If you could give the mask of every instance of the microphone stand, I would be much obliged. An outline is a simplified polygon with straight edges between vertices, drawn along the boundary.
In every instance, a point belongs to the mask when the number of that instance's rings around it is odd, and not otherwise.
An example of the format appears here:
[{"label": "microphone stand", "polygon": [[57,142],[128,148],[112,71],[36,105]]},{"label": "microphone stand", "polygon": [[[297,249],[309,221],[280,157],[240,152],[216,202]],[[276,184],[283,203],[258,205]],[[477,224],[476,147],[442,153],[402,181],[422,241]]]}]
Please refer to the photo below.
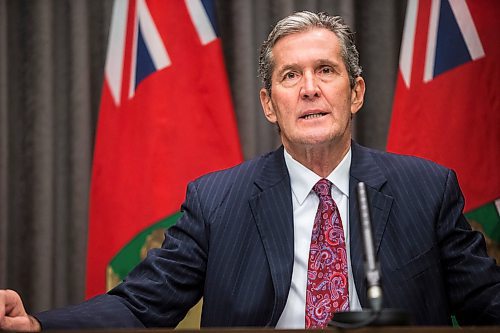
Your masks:
[{"label": "microphone stand", "polygon": [[380,280],[380,270],[375,254],[369,207],[365,183],[359,182],[357,185],[357,195],[359,206],[359,213],[363,243],[365,264],[365,271],[367,283],[367,296],[369,308],[358,311],[338,312],[334,314],[333,318],[327,326],[341,328],[358,328],[368,326],[403,326],[410,325],[410,318],[408,313],[399,309],[382,309],[383,302],[382,291]]}]

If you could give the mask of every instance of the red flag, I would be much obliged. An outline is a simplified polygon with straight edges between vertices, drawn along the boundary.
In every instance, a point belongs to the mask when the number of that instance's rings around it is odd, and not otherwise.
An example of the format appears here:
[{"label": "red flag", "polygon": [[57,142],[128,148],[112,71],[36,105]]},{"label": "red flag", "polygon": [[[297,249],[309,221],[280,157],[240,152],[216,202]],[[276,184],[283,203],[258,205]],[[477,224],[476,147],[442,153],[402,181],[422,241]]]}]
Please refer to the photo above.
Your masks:
[{"label": "red flag", "polygon": [[[400,58],[399,72],[387,148],[390,151],[419,156],[433,160],[455,170],[457,174],[466,199],[466,212],[493,202],[500,197],[500,134],[499,130],[500,118],[500,44],[498,38],[500,30],[500,2],[496,0],[456,1],[440,0],[410,0],[408,4]],[[498,231],[498,211],[493,219]]]},{"label": "red flag", "polygon": [[162,221],[170,224],[175,220],[184,196],[187,182],[205,173],[237,164],[242,158],[229,89],[224,67],[220,41],[217,37],[213,17],[213,7],[209,1],[192,0],[158,1],[135,0],[123,1],[117,0],[114,5],[94,155],[90,205],[86,297],[105,292],[106,271],[114,257],[140,234]]}]

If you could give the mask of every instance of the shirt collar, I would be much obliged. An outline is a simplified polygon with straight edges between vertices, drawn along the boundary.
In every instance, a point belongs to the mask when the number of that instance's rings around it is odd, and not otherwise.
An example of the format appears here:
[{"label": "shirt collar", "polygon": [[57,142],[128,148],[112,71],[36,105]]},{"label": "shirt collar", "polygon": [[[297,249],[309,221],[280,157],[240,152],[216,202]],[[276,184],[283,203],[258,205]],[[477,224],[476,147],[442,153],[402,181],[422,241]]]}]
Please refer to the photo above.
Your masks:
[{"label": "shirt collar", "polygon": [[[295,197],[300,206],[302,205],[308,195],[312,191],[313,186],[322,178],[297,161],[284,149],[284,155],[285,161],[290,177],[292,193]],[[351,162],[351,149],[350,147],[347,153],[339,164],[326,179],[330,180],[335,187],[346,196],[349,197],[349,173]]]}]

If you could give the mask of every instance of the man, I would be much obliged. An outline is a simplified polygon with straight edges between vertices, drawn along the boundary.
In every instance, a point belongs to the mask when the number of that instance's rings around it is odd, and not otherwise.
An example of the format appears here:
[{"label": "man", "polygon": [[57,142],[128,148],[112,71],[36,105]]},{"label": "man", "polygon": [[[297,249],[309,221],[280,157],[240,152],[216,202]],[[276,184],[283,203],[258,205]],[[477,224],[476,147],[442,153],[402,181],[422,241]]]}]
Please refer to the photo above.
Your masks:
[{"label": "man", "polygon": [[174,327],[203,295],[202,326],[222,327],[267,326],[298,328],[324,327],[336,311],[357,310],[366,305],[362,250],[354,189],[359,180],[366,183],[371,208],[376,250],[379,258],[384,289],[384,307],[407,309],[417,325],[447,325],[453,313],[462,324],[500,324],[500,269],[485,253],[483,237],[472,231],[462,214],[463,199],[453,172],[431,162],[367,149],[351,141],[351,119],[362,107],[365,88],[351,31],[339,17],[301,12],[280,20],[263,45],[260,58],[260,75],[265,83],[260,95],[265,117],[278,126],[283,146],[275,151],[227,170],[207,175],[189,184],[181,218],[168,232],[161,249],[152,250],[144,261],[114,290],[79,305],[28,316],[18,295],[11,290],[0,293],[0,328],[36,331],[42,328],[133,327]]}]

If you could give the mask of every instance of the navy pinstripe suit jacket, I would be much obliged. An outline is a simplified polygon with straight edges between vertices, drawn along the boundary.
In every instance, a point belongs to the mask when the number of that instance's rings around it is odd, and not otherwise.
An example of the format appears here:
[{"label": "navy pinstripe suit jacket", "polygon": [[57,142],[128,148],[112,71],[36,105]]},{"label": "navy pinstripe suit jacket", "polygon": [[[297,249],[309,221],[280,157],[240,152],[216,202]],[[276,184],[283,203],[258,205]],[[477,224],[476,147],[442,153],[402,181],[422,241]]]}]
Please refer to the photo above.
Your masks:
[{"label": "navy pinstripe suit jacket", "polygon": [[[107,294],[78,305],[36,315],[44,328],[116,327],[144,326],[155,327],[175,326],[200,297],[204,297],[202,326],[274,326],[282,313],[290,286],[293,261],[293,220],[290,182],[283,155],[283,147],[276,151],[233,168],[204,176],[189,185],[181,219],[168,231],[162,248],[150,251],[148,256],[127,278],[123,283]],[[358,181],[367,183],[376,248],[381,268],[385,307],[407,309],[417,324],[434,325],[449,324],[453,312],[462,324],[500,324],[500,268],[486,255],[482,235],[472,231],[462,214],[463,200],[455,174],[451,171],[426,160],[395,155],[368,149],[353,143],[349,203],[352,266],[357,290],[362,305],[366,304],[366,289],[356,199],[354,188]]]}]

